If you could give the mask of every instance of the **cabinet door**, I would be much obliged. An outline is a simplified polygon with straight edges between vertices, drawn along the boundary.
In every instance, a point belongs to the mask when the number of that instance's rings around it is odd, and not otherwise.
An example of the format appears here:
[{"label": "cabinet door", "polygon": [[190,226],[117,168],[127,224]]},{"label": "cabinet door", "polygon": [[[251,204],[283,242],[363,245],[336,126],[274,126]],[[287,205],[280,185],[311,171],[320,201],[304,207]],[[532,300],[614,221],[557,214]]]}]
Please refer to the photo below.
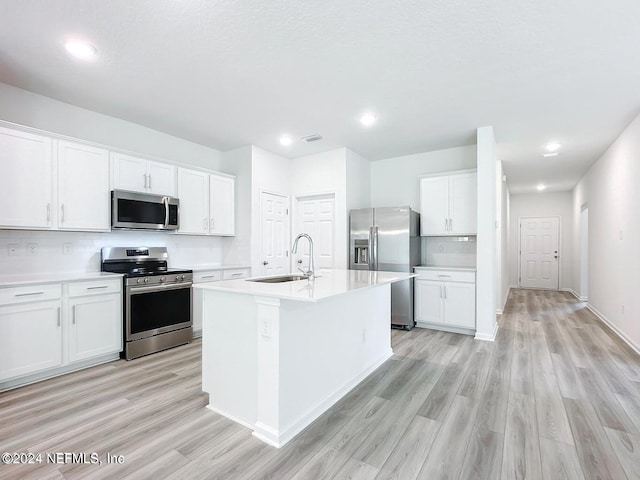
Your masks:
[{"label": "cabinet door", "polygon": [[62,365],[62,333],[60,312],[61,308],[61,301],[57,300],[0,307],[0,362],[0,380],[16,377]]},{"label": "cabinet door", "polygon": [[417,322],[444,323],[444,318],[443,282],[426,280],[417,280],[415,283],[415,314]]},{"label": "cabinet door", "polygon": [[176,187],[175,183],[176,175],[176,167],[172,165],[157,162],[149,161],[147,169],[148,177],[148,192],[160,195],[172,196],[176,196]]},{"label": "cabinet door", "polygon": [[112,166],[113,176],[112,181],[113,189],[117,189],[141,192],[148,192],[147,160],[142,159],[118,153],[112,153]]},{"label": "cabinet door", "polygon": [[212,175],[210,177],[210,233],[216,235],[235,235],[235,179],[231,177]]},{"label": "cabinet door", "polygon": [[420,214],[421,235],[448,235],[449,201],[449,190],[448,177],[433,177],[420,179],[420,199],[421,203]]},{"label": "cabinet door", "polygon": [[449,325],[471,328],[475,329],[476,324],[475,319],[475,284],[471,283],[461,283],[447,282],[444,284],[445,308],[445,323]]},{"label": "cabinet door", "polygon": [[40,228],[49,228],[53,227],[54,208],[52,190],[53,180],[53,162],[50,138],[0,127],[0,163],[2,170],[0,177],[0,190],[2,197],[0,204],[0,226],[11,227]]},{"label": "cabinet door", "polygon": [[209,234],[209,174],[197,171],[182,168],[178,168],[178,197],[180,201],[180,233],[199,234]]},{"label": "cabinet door", "polygon": [[69,362],[84,360],[101,355],[122,351],[122,298],[120,294],[111,294],[76,298],[69,301],[70,316],[69,339]]},{"label": "cabinet door", "polygon": [[477,177],[476,173],[468,173],[464,174],[452,175],[449,178],[449,197],[450,223],[450,234],[475,235],[477,231]]},{"label": "cabinet door", "polygon": [[57,145],[58,159],[58,225],[59,229],[109,231],[110,227],[109,159],[107,150],[63,141],[59,141]]}]

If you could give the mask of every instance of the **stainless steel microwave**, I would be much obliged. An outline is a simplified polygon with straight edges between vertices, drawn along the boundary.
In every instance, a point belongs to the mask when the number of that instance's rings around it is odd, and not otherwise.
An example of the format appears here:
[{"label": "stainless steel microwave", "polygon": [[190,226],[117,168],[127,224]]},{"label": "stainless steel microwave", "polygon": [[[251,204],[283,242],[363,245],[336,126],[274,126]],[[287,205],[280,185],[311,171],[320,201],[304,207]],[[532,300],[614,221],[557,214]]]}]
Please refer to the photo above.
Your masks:
[{"label": "stainless steel microwave", "polygon": [[173,197],[117,190],[113,190],[111,194],[112,202],[112,228],[119,229],[175,230],[179,229],[179,199]]}]

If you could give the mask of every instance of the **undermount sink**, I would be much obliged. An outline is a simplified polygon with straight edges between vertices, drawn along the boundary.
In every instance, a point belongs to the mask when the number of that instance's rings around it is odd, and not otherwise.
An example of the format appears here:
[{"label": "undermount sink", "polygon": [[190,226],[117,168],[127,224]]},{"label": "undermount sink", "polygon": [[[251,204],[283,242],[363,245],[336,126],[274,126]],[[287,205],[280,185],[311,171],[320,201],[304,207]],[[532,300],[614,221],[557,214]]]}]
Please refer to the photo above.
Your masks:
[{"label": "undermount sink", "polygon": [[262,277],[264,278],[247,279],[247,281],[257,282],[262,283],[281,283],[302,280],[309,278],[302,275],[281,275],[283,276]]}]

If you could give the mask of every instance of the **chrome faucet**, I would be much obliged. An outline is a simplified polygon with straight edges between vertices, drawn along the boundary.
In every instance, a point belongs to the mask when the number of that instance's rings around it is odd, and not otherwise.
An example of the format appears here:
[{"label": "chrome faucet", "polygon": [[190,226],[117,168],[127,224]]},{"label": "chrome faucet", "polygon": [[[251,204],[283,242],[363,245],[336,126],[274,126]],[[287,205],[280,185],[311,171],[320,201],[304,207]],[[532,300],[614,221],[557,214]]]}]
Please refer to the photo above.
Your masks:
[{"label": "chrome faucet", "polygon": [[305,233],[300,233],[295,239],[293,243],[292,249],[292,253],[297,253],[298,241],[303,237],[307,239],[309,243],[309,261],[308,270],[305,272],[302,268],[298,267],[298,271],[299,270],[309,279],[315,278],[314,268],[313,249],[313,242],[311,236]]}]

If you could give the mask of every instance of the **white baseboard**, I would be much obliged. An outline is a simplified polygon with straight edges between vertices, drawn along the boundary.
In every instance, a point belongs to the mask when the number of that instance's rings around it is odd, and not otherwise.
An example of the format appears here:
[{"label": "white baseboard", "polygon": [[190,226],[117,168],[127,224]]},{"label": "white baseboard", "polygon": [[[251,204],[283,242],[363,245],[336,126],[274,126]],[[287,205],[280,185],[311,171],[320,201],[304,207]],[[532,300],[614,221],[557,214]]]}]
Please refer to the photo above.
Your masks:
[{"label": "white baseboard", "polygon": [[587,307],[588,309],[615,333],[631,348],[640,356],[640,346],[636,344],[622,331],[615,325],[611,322],[600,312],[588,302]]},{"label": "white baseboard", "polygon": [[583,297],[581,296],[571,288],[566,288],[568,289],[560,289],[563,291],[567,291],[572,294],[575,298],[582,302],[586,302],[588,301],[588,297]]},{"label": "white baseboard", "polygon": [[453,333],[463,334],[470,335],[475,335],[476,331],[473,329],[469,328],[452,326],[443,324],[427,322],[417,321],[415,327],[436,330],[445,331]]},{"label": "white baseboard", "polygon": [[477,340],[487,341],[494,342],[499,328],[499,325],[496,323],[493,333],[489,334],[480,333],[476,332],[476,334],[474,338]]},{"label": "white baseboard", "polygon": [[252,424],[241,419],[222,410],[210,404],[207,404],[206,408],[231,420],[239,424],[252,430],[256,427]]}]

